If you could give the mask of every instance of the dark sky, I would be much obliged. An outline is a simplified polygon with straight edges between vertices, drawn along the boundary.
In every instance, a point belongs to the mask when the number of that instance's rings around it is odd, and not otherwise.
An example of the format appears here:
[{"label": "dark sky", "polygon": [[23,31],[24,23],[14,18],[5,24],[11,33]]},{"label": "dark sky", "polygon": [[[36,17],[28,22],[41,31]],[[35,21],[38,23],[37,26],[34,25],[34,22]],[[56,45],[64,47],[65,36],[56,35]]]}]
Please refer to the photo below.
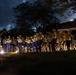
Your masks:
[{"label": "dark sky", "polygon": [[4,27],[9,28],[11,24],[14,17],[13,14],[12,7],[13,7],[21,3],[26,1],[33,2],[36,0],[0,0],[0,29],[3,29]]},{"label": "dark sky", "polygon": [[[3,29],[4,27],[9,28],[12,23],[14,17],[13,14],[12,7],[13,7],[23,2],[28,1],[33,2],[37,0],[0,0],[0,29]],[[74,14],[74,16],[75,16],[75,15]]]},{"label": "dark sky", "polygon": [[21,3],[23,1],[21,0],[0,0],[0,29],[5,27],[10,26],[10,25],[12,22],[13,16],[12,7],[13,7]]}]

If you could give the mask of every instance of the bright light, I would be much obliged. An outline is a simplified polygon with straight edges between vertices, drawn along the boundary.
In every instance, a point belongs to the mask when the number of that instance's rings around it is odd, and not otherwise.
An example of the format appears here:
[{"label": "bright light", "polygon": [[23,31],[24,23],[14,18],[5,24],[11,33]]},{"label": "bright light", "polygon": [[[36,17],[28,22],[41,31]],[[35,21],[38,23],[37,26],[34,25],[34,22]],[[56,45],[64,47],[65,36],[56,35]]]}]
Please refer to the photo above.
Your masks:
[{"label": "bright light", "polygon": [[0,53],[0,54],[4,54],[4,53],[3,49]]},{"label": "bright light", "polygon": [[15,50],[15,53],[19,53],[18,49],[16,52]]}]

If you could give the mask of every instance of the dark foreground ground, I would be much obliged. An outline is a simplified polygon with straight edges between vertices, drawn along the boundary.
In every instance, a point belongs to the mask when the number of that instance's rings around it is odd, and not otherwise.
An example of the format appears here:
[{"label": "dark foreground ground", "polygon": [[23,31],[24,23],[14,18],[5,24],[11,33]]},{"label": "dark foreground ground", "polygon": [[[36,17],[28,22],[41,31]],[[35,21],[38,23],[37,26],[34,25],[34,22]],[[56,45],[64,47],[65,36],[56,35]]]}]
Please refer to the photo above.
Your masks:
[{"label": "dark foreground ground", "polygon": [[0,75],[64,75],[68,74],[67,75],[71,74],[72,75],[76,75],[76,51],[61,51],[59,52],[52,52],[48,53],[50,52],[44,53],[28,53],[22,54],[24,53],[20,54],[16,54],[9,57],[2,61],[0,61]]}]

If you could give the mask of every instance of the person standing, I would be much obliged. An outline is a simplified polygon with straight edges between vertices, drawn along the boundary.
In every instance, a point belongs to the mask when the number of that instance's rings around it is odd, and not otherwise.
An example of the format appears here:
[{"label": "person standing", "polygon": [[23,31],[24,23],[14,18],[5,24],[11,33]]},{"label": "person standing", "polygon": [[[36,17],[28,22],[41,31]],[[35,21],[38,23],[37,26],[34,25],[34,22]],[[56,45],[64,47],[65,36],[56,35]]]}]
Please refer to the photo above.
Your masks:
[{"label": "person standing", "polygon": [[41,51],[42,39],[44,38],[44,34],[43,36],[42,32],[39,32],[38,34],[38,38],[39,42],[38,40],[39,46],[39,52],[41,52]]},{"label": "person standing", "polygon": [[53,29],[52,38],[52,51],[56,51],[55,47],[56,45],[57,33],[55,29]]},{"label": "person standing", "polygon": [[12,37],[8,36],[7,41],[7,51],[10,52],[11,46],[11,38]]},{"label": "person standing", "polygon": [[26,45],[25,45],[27,49],[27,52],[31,52],[30,48],[31,50],[31,38],[30,37],[26,37],[25,41],[26,43]]},{"label": "person standing", "polygon": [[19,46],[19,52],[23,51],[22,50],[22,39],[20,34],[18,38],[17,36],[18,48]]},{"label": "person standing", "polygon": [[70,50],[70,47],[73,37],[71,33],[71,31],[67,31],[66,40],[67,50]]},{"label": "person standing", "polygon": [[14,49],[17,44],[17,40],[13,37],[12,36],[11,43],[12,49],[10,50],[14,52]]},{"label": "person standing", "polygon": [[5,36],[2,41],[3,47],[5,52],[7,52],[7,40],[6,36]]}]

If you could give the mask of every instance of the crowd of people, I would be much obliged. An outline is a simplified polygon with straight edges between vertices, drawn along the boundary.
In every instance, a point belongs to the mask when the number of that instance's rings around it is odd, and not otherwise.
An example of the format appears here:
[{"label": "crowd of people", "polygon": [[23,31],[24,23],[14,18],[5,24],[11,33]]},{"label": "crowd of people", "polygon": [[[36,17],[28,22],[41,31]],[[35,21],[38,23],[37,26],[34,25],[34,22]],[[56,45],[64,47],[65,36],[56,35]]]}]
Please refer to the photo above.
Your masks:
[{"label": "crowd of people", "polygon": [[54,29],[53,28],[52,32],[48,32],[44,34],[41,33],[43,32],[36,33],[35,35],[28,37],[29,36],[23,37],[20,35],[15,38],[13,35],[13,37],[9,36],[6,37],[6,35],[4,38],[0,38],[0,51],[3,50],[5,51],[3,52],[16,52],[14,51],[21,52],[48,52],[57,51],[64,50],[62,51],[66,50],[64,51],[69,50],[75,50],[76,48],[75,49],[76,45],[75,47],[76,43],[76,40],[74,39],[74,35],[72,35],[70,30],[65,32],[66,31],[58,31]]}]

